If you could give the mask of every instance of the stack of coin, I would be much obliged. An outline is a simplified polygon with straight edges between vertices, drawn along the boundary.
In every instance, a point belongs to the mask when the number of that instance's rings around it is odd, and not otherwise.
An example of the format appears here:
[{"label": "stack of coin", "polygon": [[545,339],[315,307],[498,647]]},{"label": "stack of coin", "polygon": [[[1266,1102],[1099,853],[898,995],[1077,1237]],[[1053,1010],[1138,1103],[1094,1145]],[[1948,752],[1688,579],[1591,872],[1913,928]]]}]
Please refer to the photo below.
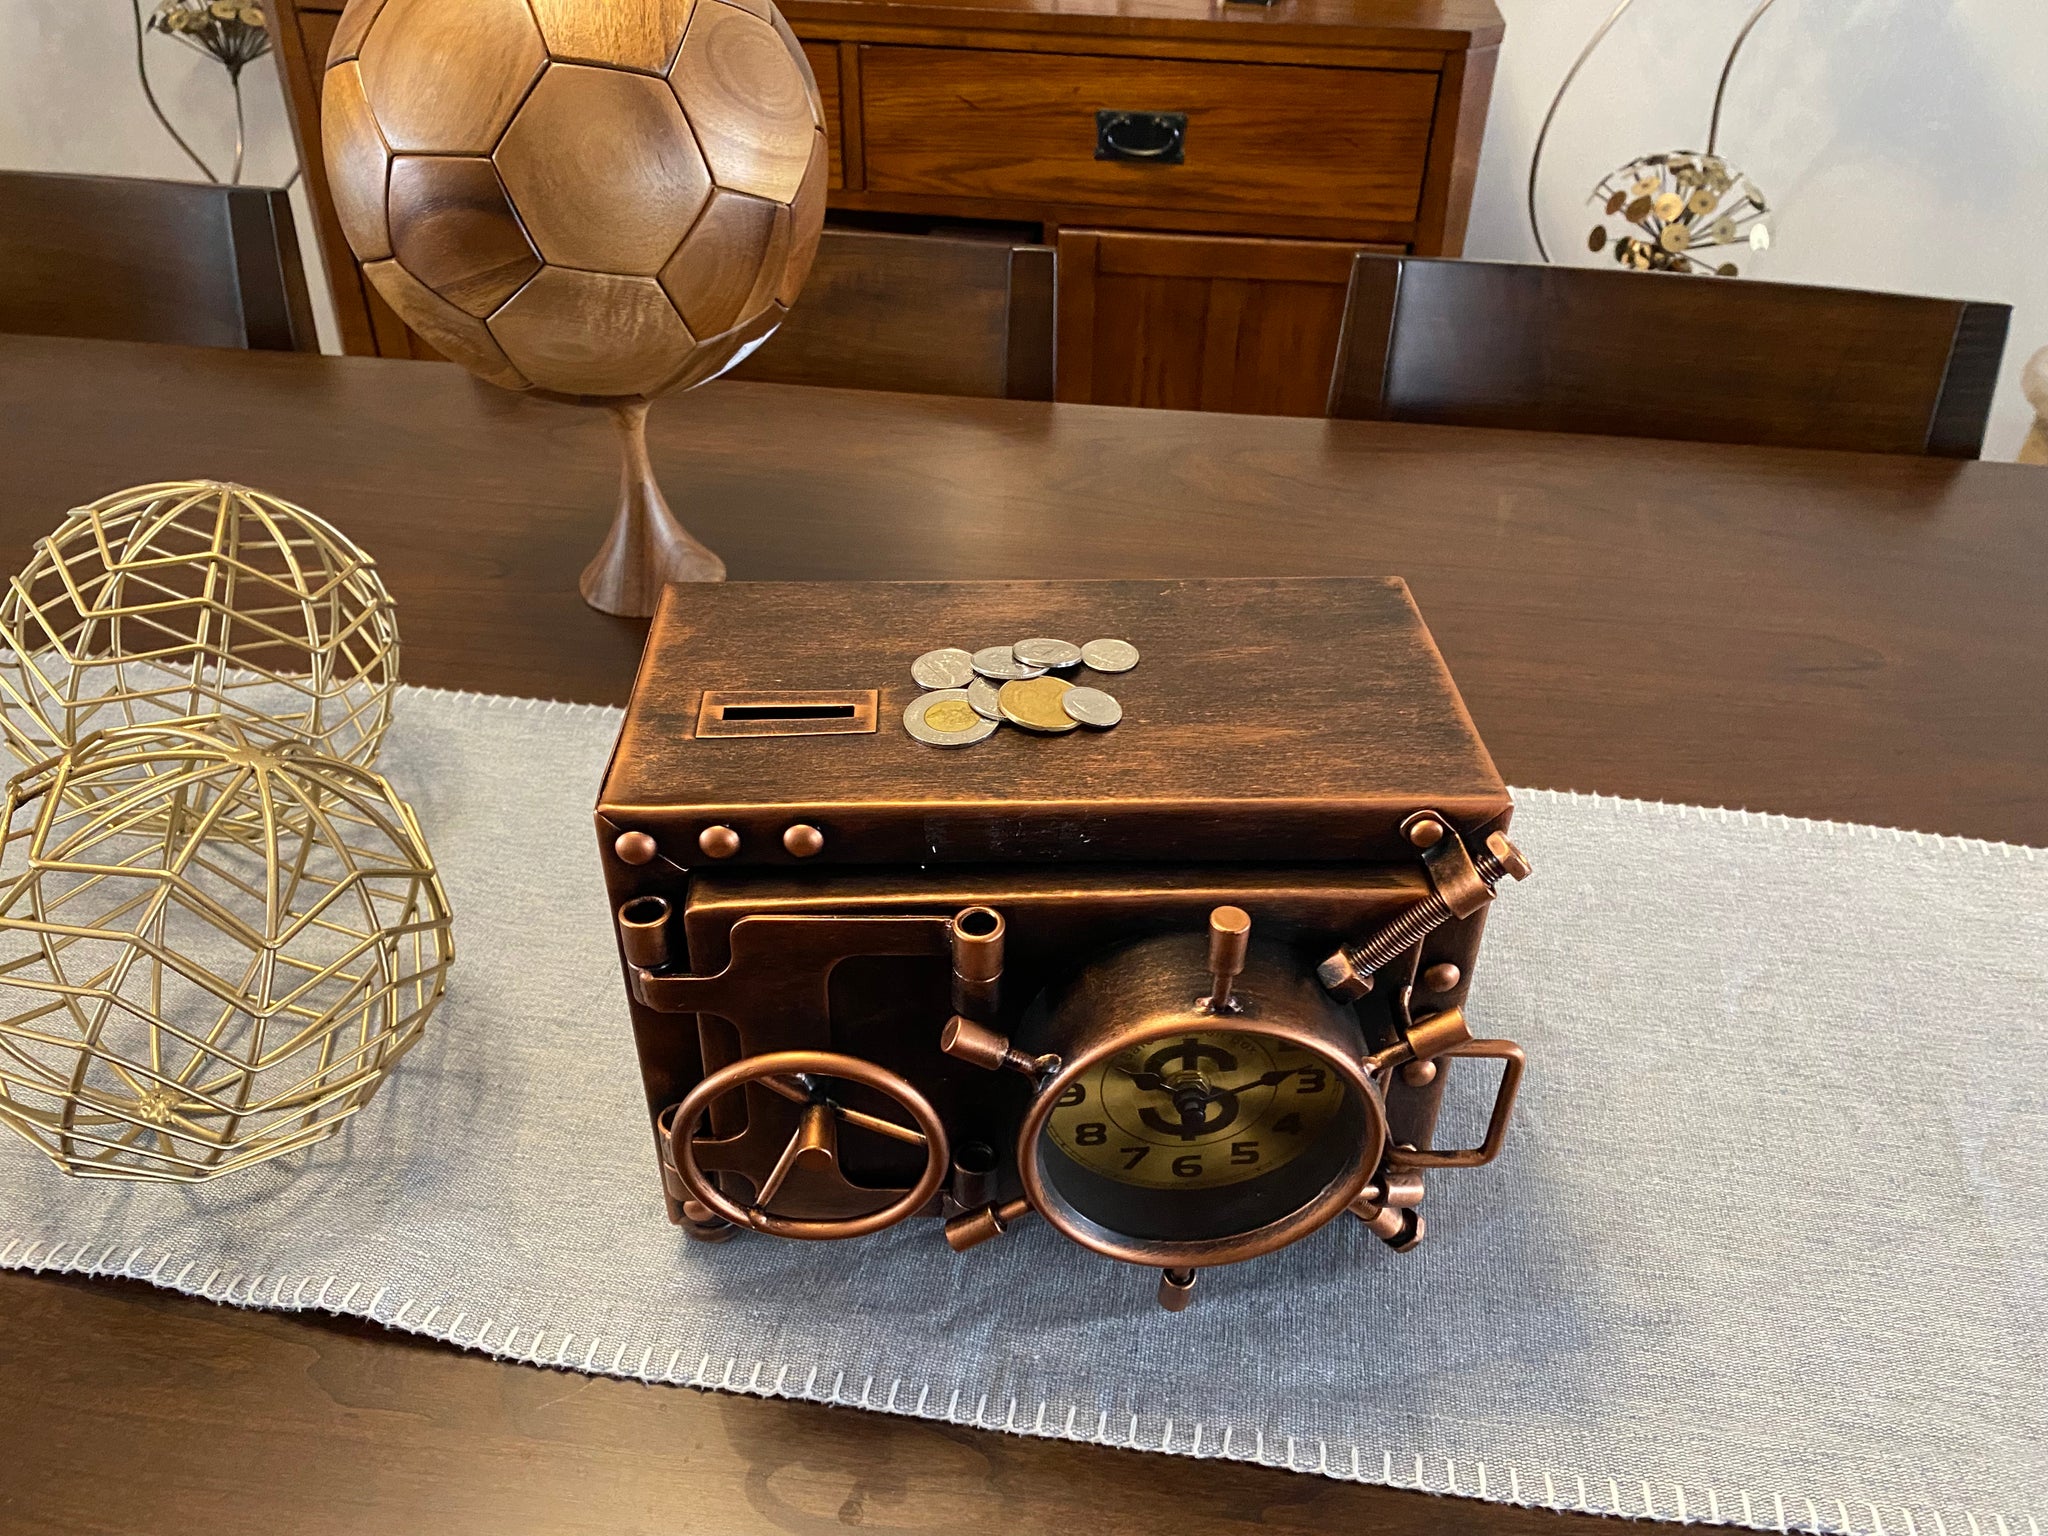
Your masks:
[{"label": "stack of coin", "polygon": [[1005,722],[1037,734],[1062,734],[1084,725],[1100,731],[1115,727],[1123,716],[1116,698],[1093,686],[1078,686],[1069,679],[1083,669],[1109,675],[1135,668],[1140,656],[1134,645],[1119,639],[1098,639],[1081,646],[1042,636],[975,650],[942,647],[919,656],[910,667],[913,680],[927,690],[909,705],[903,716],[904,729],[915,739],[930,746],[965,746],[988,738]]}]

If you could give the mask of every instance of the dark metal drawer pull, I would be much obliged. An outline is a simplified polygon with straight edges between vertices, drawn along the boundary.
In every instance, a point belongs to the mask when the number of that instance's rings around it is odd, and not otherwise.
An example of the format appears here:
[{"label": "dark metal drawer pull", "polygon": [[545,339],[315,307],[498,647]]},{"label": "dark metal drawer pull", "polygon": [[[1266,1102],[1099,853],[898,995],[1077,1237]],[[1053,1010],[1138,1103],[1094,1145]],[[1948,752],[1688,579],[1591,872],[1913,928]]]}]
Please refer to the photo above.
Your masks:
[{"label": "dark metal drawer pull", "polygon": [[1177,112],[1134,112],[1099,110],[1096,115],[1097,140],[1095,157],[1099,160],[1131,161],[1164,164],[1180,164],[1184,162],[1186,114]]}]

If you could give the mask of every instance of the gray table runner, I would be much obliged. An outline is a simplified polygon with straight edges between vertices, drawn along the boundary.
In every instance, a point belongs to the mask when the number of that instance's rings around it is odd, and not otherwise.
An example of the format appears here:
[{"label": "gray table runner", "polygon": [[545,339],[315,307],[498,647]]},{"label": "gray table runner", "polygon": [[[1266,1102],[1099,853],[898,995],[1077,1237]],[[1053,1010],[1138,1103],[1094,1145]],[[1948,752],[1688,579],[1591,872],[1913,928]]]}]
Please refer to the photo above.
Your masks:
[{"label": "gray table runner", "polygon": [[1495,1168],[1433,1177],[1424,1246],[1396,1257],[1348,1217],[1280,1256],[1208,1274],[1191,1312],[1159,1311],[1149,1274],[1107,1263],[1029,1222],[995,1245],[955,1257],[926,1222],[850,1243],[691,1245],[662,1219],[588,814],[618,712],[407,689],[382,765],[418,809],[455,901],[459,955],[449,996],[423,1043],[342,1136],[308,1153],[194,1190],[74,1183],[10,1138],[0,1142],[0,1265],[134,1277],[237,1305],[350,1312],[515,1361],[872,1409],[1519,1503],[1786,1529],[1920,1536],[2037,1536],[2048,1469],[2048,1027],[2048,857],[2018,847],[1558,793],[1518,791],[1517,835],[1539,867],[1495,912],[1471,1010],[1481,1029],[1521,1039],[1532,1062],[1506,1156]]}]

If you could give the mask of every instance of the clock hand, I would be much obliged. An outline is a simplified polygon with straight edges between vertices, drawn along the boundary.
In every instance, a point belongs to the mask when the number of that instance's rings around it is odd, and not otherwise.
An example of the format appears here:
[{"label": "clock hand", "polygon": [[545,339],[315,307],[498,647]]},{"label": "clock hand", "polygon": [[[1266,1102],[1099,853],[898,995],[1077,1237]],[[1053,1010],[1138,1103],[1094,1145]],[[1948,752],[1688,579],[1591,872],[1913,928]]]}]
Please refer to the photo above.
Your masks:
[{"label": "clock hand", "polygon": [[1284,1068],[1271,1071],[1256,1079],[1241,1084],[1208,1089],[1208,1097],[1212,1099],[1228,1096],[1240,1096],[1252,1089],[1278,1085],[1297,1075],[1299,1068]]}]

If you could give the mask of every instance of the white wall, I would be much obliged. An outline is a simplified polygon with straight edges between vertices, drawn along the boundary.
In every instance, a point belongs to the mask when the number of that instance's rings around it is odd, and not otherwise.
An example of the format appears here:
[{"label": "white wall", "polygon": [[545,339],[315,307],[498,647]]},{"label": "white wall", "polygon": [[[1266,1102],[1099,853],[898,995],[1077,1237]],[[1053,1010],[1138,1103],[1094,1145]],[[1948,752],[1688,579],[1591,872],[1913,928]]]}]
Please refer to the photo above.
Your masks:
[{"label": "white wall", "polygon": [[[0,168],[203,179],[153,117],[136,79],[132,16],[128,0],[0,0]],[[146,38],[152,84],[167,115],[219,176],[226,177],[232,160],[233,106],[225,70],[176,41],[153,33]],[[280,186],[297,166],[297,154],[274,61],[266,57],[244,71],[243,90],[248,118],[245,184]],[[338,350],[333,309],[301,183],[292,189],[300,243],[307,257],[317,325],[323,349]],[[153,0],[142,0],[145,20]]]},{"label": "white wall", "polygon": [[[1985,456],[2011,458],[2031,417],[2016,384],[2024,359],[2048,341],[2048,0],[1778,0],[1744,48],[1724,112],[1721,149],[1756,180],[1776,208],[1773,250],[1744,268],[1771,279],[1893,289],[2013,303],[2015,314]],[[1643,152],[1702,147],[1719,63],[1753,0],[1638,0],[1576,82],[1550,138],[1539,203],[1553,257],[1586,262],[1587,191],[1607,171]],[[135,82],[128,0],[0,0],[0,166],[178,177],[195,174],[153,120]],[[1508,20],[1468,238],[1468,255],[1534,260],[1522,204],[1528,156],[1541,115],[1563,72],[1614,0],[1497,0]],[[228,90],[220,70],[167,38],[149,38],[152,75],[167,111],[208,158],[223,166],[232,135]],[[250,112],[248,181],[276,185],[296,161],[276,73],[266,59],[244,77]],[[301,194],[297,194],[324,345],[334,347],[331,308]]]},{"label": "white wall", "polygon": [[[2025,359],[2048,342],[2048,0],[1776,0],[1742,49],[1724,106],[1719,151],[1753,178],[1774,208],[1771,251],[1739,258],[1744,271],[1772,280],[1894,290],[2012,303],[2014,314],[1984,456],[2012,459],[2032,418],[2017,383]],[[1704,148],[1715,83],[1728,48],[1755,0],[1636,0],[1571,87],[1546,149],[1537,205],[1553,260],[1596,263],[1584,240],[1594,220],[1586,195],[1606,172],[1645,152]],[[1465,253],[1478,258],[1536,260],[1523,206],[1529,155],[1543,113],[1563,74],[1615,0],[1495,0],[1508,20]]]}]

